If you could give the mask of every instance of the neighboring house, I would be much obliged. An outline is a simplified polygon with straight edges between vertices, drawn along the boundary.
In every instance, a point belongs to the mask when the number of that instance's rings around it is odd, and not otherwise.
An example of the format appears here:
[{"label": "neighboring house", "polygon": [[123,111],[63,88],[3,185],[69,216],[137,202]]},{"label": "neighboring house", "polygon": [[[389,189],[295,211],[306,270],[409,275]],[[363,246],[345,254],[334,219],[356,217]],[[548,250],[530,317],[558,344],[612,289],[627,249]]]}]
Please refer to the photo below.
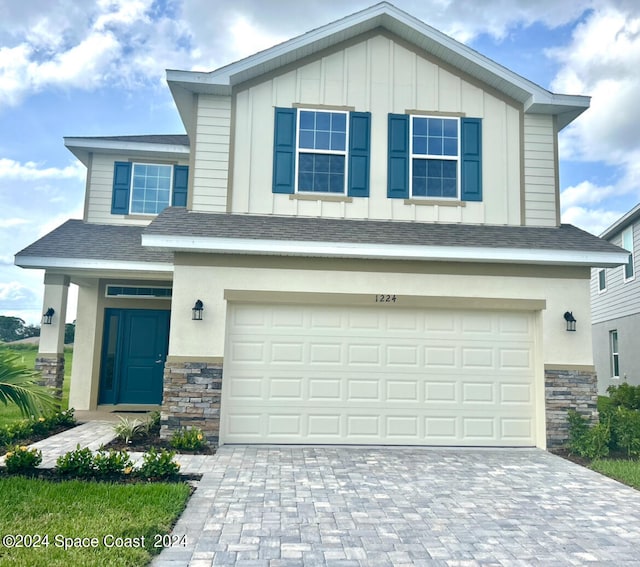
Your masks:
[{"label": "neighboring house", "polygon": [[[213,72],[167,71],[168,83],[188,135],[65,138],[65,144],[88,168],[84,219],[71,220],[16,255],[19,267],[46,269],[44,311],[54,308],[51,325],[43,325],[39,364],[55,383],[60,377],[67,288],[71,281],[79,286],[77,325],[70,402],[76,409],[162,409],[162,435],[183,426],[200,426],[214,443],[321,443],[509,446],[549,446],[566,438],[566,410],[572,406],[592,415],[596,398],[589,318],[589,283],[591,267],[614,267],[626,262],[627,254],[614,245],[559,221],[558,133],[589,107],[589,97],[552,94],[389,4],[382,3]],[[566,311],[577,318],[577,331],[567,333]]]},{"label": "neighboring house", "polygon": [[640,350],[637,345],[640,334],[640,278],[636,277],[637,264],[635,260],[640,249],[640,204],[617,221],[602,234],[601,238],[627,250],[628,260],[620,267],[601,267],[592,269],[591,286],[592,323],[594,361],[598,379],[598,390],[601,395],[606,394],[607,387],[625,382],[634,385],[640,385]]}]

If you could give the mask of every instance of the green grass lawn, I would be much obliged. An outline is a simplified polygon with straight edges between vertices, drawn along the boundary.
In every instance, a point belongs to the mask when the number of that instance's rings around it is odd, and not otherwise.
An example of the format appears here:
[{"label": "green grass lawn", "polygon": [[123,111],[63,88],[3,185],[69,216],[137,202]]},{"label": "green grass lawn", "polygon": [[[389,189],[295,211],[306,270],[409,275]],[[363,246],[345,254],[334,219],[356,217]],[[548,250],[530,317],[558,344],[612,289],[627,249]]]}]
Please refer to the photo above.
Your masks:
[{"label": "green grass lawn", "polygon": [[[183,483],[120,484],[74,481],[57,482],[19,477],[0,477],[0,492],[2,499],[0,510],[0,535],[8,539],[0,539],[0,565],[39,566],[45,567],[78,565],[87,566],[146,566],[153,555],[161,550],[163,540],[161,536],[168,533],[186,505],[191,488]],[[15,547],[16,542],[22,543],[24,547]],[[177,541],[172,545],[179,545],[184,542]]]},{"label": "green grass lawn", "polygon": [[601,459],[592,461],[590,468],[600,473],[615,479],[623,483],[640,490],[640,461],[605,459]]},{"label": "green grass lawn", "polygon": [[[35,366],[35,361],[38,351],[37,346],[33,345],[18,345],[10,346],[4,343],[0,348],[9,350],[19,355],[22,359],[23,365],[32,370]],[[63,396],[61,408],[63,410],[68,409],[70,378],[71,370],[73,359],[73,349],[67,347],[65,350],[65,377],[63,385]],[[23,418],[17,407],[11,404],[5,405],[0,403],[0,426],[11,424]]]}]

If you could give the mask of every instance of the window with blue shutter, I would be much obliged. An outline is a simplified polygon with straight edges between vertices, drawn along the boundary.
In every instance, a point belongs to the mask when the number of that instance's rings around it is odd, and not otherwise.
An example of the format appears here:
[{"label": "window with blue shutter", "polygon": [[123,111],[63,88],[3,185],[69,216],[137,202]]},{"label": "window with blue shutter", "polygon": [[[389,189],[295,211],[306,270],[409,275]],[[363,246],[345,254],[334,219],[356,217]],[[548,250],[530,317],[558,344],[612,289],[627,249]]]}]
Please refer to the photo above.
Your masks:
[{"label": "window with blue shutter", "polygon": [[311,109],[275,108],[274,147],[272,192],[277,193],[322,193],[365,197],[369,197],[370,141],[370,113]]},{"label": "window with blue shutter", "polygon": [[187,203],[188,179],[188,166],[183,166],[177,165],[173,167],[173,188],[172,205],[179,207],[186,207]]},{"label": "window with blue shutter", "polygon": [[461,200],[466,201],[482,201],[482,124],[481,119],[475,118],[461,118]]},{"label": "window with blue shutter", "polygon": [[131,181],[131,176],[132,164],[129,162],[115,162],[114,167],[114,172],[111,214],[129,214],[129,200]]},{"label": "window with blue shutter", "polygon": [[412,198],[457,199],[465,201],[482,201],[482,136],[480,119],[422,115],[388,114],[388,198]]},{"label": "window with blue shutter", "polygon": [[127,162],[114,162],[114,171],[111,214],[158,214],[168,206],[186,206],[188,185],[188,167],[176,165]]},{"label": "window with blue shutter", "polygon": [[370,113],[355,112],[351,112],[350,117],[349,140],[349,149],[348,186],[347,195],[354,197],[369,197],[370,159],[370,127],[371,117]]},{"label": "window with blue shutter", "polygon": [[389,198],[401,198],[405,199],[409,197],[409,115],[390,114],[388,118],[388,173],[387,177],[388,189],[387,194]]},{"label": "window with blue shutter", "polygon": [[295,183],[295,161],[296,139],[296,110],[292,108],[275,108],[274,140],[273,181],[273,193],[294,193]]}]

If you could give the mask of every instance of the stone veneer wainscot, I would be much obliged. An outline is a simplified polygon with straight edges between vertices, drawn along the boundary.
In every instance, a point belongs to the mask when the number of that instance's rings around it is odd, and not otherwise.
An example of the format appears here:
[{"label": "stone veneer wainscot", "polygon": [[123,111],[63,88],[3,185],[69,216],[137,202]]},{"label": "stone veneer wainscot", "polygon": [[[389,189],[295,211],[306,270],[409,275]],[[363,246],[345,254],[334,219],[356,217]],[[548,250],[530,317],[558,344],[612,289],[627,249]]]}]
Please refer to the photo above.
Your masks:
[{"label": "stone veneer wainscot", "polygon": [[597,377],[594,371],[570,369],[545,369],[546,424],[547,434],[547,446],[551,448],[558,447],[566,443],[568,439],[568,430],[567,413],[571,408],[594,422],[597,420]]},{"label": "stone veneer wainscot", "polygon": [[208,442],[214,447],[218,445],[219,439],[220,409],[222,378],[222,370],[223,366],[221,362],[193,362],[167,362],[165,366],[163,401],[161,415],[161,427],[160,436],[165,439],[170,438],[174,431],[184,428],[197,427],[202,430]]}]

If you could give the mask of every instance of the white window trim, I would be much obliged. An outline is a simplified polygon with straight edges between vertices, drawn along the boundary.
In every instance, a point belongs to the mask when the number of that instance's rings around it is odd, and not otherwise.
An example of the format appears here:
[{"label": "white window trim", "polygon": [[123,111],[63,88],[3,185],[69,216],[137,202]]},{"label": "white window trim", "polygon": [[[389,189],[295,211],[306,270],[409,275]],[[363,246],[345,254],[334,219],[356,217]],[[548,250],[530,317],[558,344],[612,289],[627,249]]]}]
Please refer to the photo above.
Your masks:
[{"label": "white window trim", "polygon": [[[323,196],[346,196],[347,194],[349,153],[350,115],[349,111],[315,108],[297,108],[296,123],[296,143],[294,173],[294,186],[295,194]],[[299,172],[299,157],[300,153],[308,153],[328,155],[341,155],[345,157],[343,189],[342,193],[332,192],[308,191],[299,190],[298,184]],[[345,151],[331,150],[323,150],[304,148],[301,149],[299,144],[300,132],[300,114],[305,111],[310,112],[319,112],[333,114],[344,114],[346,119],[345,138]]]},{"label": "white window trim", "polygon": [[[409,117],[409,183],[410,199],[427,200],[436,200],[459,201],[461,194],[461,122],[460,117],[454,116],[449,116],[422,114],[411,114]],[[457,130],[458,134],[457,145],[457,155],[455,158],[451,156],[438,156],[426,154],[415,154],[413,151],[413,138],[414,118],[431,118],[453,120],[457,121]],[[417,196],[413,194],[413,162],[414,158],[428,160],[432,159],[457,161],[456,176],[456,197],[425,196],[419,195]]]},{"label": "white window trim", "polygon": [[169,201],[167,206],[171,206],[173,194],[174,172],[174,165],[165,163],[136,162],[132,162],[131,171],[131,177],[129,195],[129,215],[140,215],[152,217],[156,216],[160,213],[152,213],[136,212],[132,211],[134,187],[135,169],[136,166],[150,166],[169,167],[171,171],[170,176]]},{"label": "white window trim", "polygon": [[[619,340],[617,328],[609,331],[609,342],[610,364],[610,371],[612,379],[619,379],[620,362],[619,351]],[[614,351],[613,347],[614,345],[613,337],[615,332],[616,342],[618,344],[618,348]],[[618,375],[615,374],[615,362],[617,356]]]},{"label": "white window trim", "polygon": [[[603,293],[607,291],[607,278],[606,269],[602,268],[597,271],[597,286],[598,292],[599,294]],[[604,273],[604,286],[602,289],[600,286],[600,275]]]},{"label": "white window trim", "polygon": [[[629,282],[635,280],[636,274],[636,269],[634,249],[634,235],[633,224],[622,231],[621,236],[621,240],[622,248],[630,252],[633,269],[633,273],[631,277],[626,277],[626,264],[622,265],[622,270],[623,282]],[[625,234],[629,234],[630,232],[631,238],[631,250],[625,246]]]}]

